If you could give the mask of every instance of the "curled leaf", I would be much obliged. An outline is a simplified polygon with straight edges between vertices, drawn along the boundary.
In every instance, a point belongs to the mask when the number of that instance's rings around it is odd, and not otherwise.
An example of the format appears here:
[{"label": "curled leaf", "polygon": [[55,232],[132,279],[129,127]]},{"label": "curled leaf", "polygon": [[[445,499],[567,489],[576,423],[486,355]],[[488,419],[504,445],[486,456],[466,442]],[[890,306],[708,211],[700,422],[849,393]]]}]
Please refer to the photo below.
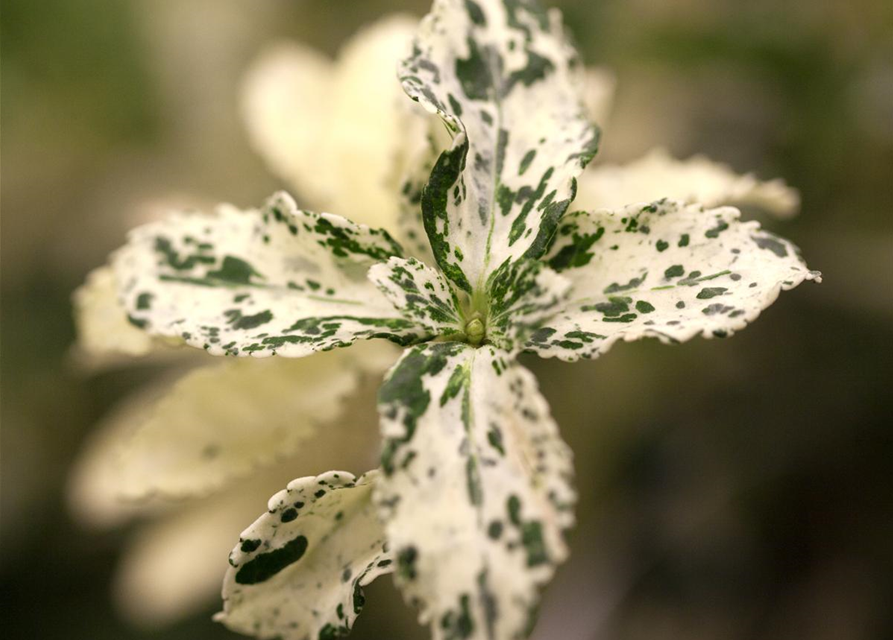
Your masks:
[{"label": "curled leaf", "polygon": [[537,3],[525,1],[479,2],[472,0],[437,0],[432,11],[423,21],[411,55],[400,66],[400,77],[407,95],[441,117],[453,136],[452,146],[439,157],[421,199],[424,223],[437,263],[458,288],[470,294],[484,288],[488,277],[506,261],[539,257],[574,195],[576,178],[596,152],[599,131],[587,121],[580,90],[584,82],[578,58],[564,35],[559,14],[545,12]]},{"label": "curled leaf", "polygon": [[346,635],[366,601],[361,588],[376,578],[394,570],[371,500],[371,493],[378,474],[372,471],[358,479],[348,472],[332,471],[319,476],[297,479],[269,500],[268,512],[242,533],[238,546],[232,552],[223,590],[224,610],[214,618],[231,629],[265,639],[302,640],[306,638],[334,638]]}]

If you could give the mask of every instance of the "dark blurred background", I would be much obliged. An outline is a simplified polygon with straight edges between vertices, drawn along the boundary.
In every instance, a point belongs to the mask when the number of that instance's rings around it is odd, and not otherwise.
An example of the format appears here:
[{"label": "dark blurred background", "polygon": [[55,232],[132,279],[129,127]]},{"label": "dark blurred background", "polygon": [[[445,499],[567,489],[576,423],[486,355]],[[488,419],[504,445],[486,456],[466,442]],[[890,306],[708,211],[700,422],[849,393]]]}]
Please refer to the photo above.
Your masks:
[{"label": "dark blurred background", "polygon": [[[659,143],[681,158],[699,152],[764,178],[781,176],[802,192],[803,212],[793,221],[764,220],[767,227],[799,244],[812,267],[824,271],[826,281],[787,293],[750,328],[730,340],[698,340],[673,349],[649,342],[619,346],[599,361],[573,364],[530,362],[576,457],[581,500],[572,558],[547,592],[536,637],[594,639],[879,640],[893,636],[893,203],[893,4],[884,0],[671,0],[566,0],[559,3],[588,63],[607,66],[618,75],[617,105],[606,128],[603,157],[630,161]],[[331,54],[360,25],[395,9],[423,15],[428,3],[414,0],[176,0],[2,0],[2,44],[2,522],[0,545],[0,628],[5,639],[236,638],[208,619],[217,606],[163,630],[135,627],[120,618],[112,604],[111,578],[128,530],[97,534],[80,530],[65,510],[64,483],[83,439],[111,406],[154,374],[149,366],[87,377],[71,367],[71,291],[122,242],[125,230],[159,204],[225,201],[251,207],[280,186],[250,149],[237,112],[238,83],[247,65],[273,37],[298,38]],[[368,589],[368,603],[354,638],[425,637],[387,579]]]}]

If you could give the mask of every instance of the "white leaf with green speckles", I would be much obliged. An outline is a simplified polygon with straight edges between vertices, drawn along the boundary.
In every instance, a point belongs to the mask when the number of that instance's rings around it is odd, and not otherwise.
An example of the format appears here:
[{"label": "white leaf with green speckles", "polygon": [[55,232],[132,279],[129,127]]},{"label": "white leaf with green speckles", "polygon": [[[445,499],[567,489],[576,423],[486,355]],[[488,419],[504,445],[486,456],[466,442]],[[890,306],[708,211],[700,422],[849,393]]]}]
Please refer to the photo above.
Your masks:
[{"label": "white leaf with green speckles", "polygon": [[476,349],[464,344],[447,342],[410,348],[388,375],[378,397],[383,433],[382,476],[376,488],[376,499],[395,561],[397,582],[407,600],[419,604],[421,621],[430,624],[435,640],[452,638],[503,639],[522,637],[532,624],[541,589],[568,552],[562,536],[574,523],[571,452],[561,439],[532,375],[503,352],[489,345]]},{"label": "white leaf with green speckles", "polygon": [[401,247],[385,232],[354,224],[338,216],[300,211],[286,193],[276,194],[260,212],[220,208],[214,216],[178,214],[133,230],[128,244],[113,255],[113,265],[120,287],[119,293],[132,322],[152,334],[181,337],[188,345],[204,348],[214,355],[302,357],[314,352],[348,345],[359,339],[384,338],[404,344],[431,337],[421,327],[401,317],[366,276],[369,266],[401,254]]},{"label": "white leaf with green speckles", "polygon": [[392,571],[391,557],[385,549],[384,536],[370,496],[379,473],[371,472],[357,479],[350,473],[333,471],[319,476],[297,479],[269,500],[268,512],[242,533],[239,544],[232,552],[223,590],[224,610],[214,618],[233,630],[266,639],[301,640],[308,638],[332,639],[346,635],[365,602],[362,588],[377,577]]},{"label": "white leaf with green speckles", "polygon": [[[444,149],[450,146],[450,138],[447,131],[438,120],[435,126],[430,126],[425,134],[414,130],[418,128],[418,116],[410,120],[412,126],[407,129],[406,137],[394,142],[401,150],[408,144],[407,138],[413,137],[418,140],[416,147],[411,153],[403,152],[402,156],[413,158],[415,163],[408,163],[404,170],[405,175],[400,192],[400,210],[397,226],[397,236],[409,254],[431,265],[437,264],[425,231],[421,208],[422,192],[438,158]],[[614,75],[604,69],[587,69],[585,74],[584,99],[591,121],[602,124],[612,105],[615,81]]]},{"label": "white leaf with green speckles", "polygon": [[561,309],[569,293],[571,283],[541,262],[532,260],[520,260],[512,263],[506,263],[494,273],[491,279],[486,324],[486,336],[489,343],[513,354],[521,351],[532,334]]},{"label": "white leaf with green speckles", "polygon": [[[397,224],[397,234],[409,254],[432,266],[437,264],[426,233],[421,208],[422,192],[439,156],[445,148],[449,147],[451,139],[442,124],[435,117],[423,112],[429,126],[426,135],[418,137],[414,154],[415,164],[407,166],[404,171],[403,183],[400,189],[400,203]],[[417,104],[411,103],[417,109],[421,109]]]},{"label": "white leaf with green speckles", "polygon": [[438,271],[413,258],[408,259],[393,257],[386,262],[374,265],[369,272],[369,277],[389,300],[404,318],[426,329],[431,335],[447,335],[460,333],[463,329],[462,316],[456,295],[448,283]]},{"label": "white leaf with green speckles", "polygon": [[487,277],[507,260],[539,257],[574,195],[574,180],[596,152],[598,130],[587,121],[581,91],[585,79],[575,52],[567,42],[557,12],[547,13],[535,3],[524,0],[436,0],[433,10],[423,21],[411,56],[402,62],[399,74],[406,94],[440,116],[453,133],[452,147],[440,156],[421,198],[425,228],[441,270],[460,288],[468,293],[485,289]]},{"label": "white leaf with green speckles", "polygon": [[617,209],[635,202],[650,202],[665,198],[700,204],[709,207],[728,205],[754,207],[780,217],[788,217],[797,213],[800,205],[799,193],[780,179],[760,181],[752,174],[738,175],[725,165],[714,162],[702,156],[696,156],[684,161],[674,159],[664,149],[656,148],[640,159],[625,165],[592,165],[578,178],[578,192],[573,204],[575,209],[588,210]]},{"label": "white leaf with green speckles", "polygon": [[164,397],[146,412],[139,427],[122,449],[117,483],[119,496],[137,501],[157,494],[173,498],[207,494],[297,451],[305,441],[315,435],[319,427],[337,418],[359,382],[358,359],[362,361],[370,349],[390,348],[383,344],[364,344],[361,351],[345,350],[319,354],[307,359],[280,359],[219,361],[191,372],[178,381]]},{"label": "white leaf with green speckles", "polygon": [[661,201],[646,205],[632,205],[620,210],[573,214],[564,218],[546,259],[549,265],[573,282],[571,300],[562,311],[535,334],[527,347],[542,356],[555,356],[567,360],[597,357],[617,341],[653,337],[674,344],[697,336],[724,337],[745,327],[776,299],[780,291],[790,289],[807,280],[819,280],[819,273],[808,270],[794,245],[761,229],[757,221],[741,222],[739,210],[729,207],[706,210],[702,206],[673,201]]}]

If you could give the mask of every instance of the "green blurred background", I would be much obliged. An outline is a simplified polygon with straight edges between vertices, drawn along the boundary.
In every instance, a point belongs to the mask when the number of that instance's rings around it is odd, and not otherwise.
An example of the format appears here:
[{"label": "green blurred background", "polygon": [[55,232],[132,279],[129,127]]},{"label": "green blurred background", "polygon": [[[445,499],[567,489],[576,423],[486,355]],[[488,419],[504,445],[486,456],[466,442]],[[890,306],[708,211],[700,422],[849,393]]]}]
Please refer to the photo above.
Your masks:
[{"label": "green blurred background", "polygon": [[[573,365],[531,361],[577,462],[581,501],[572,557],[546,594],[537,638],[598,639],[768,639],[855,640],[893,638],[893,201],[893,4],[882,0],[671,0],[566,0],[559,3],[588,63],[609,66],[618,76],[618,97],[602,148],[605,159],[630,161],[659,143],[681,158],[699,152],[765,178],[781,176],[802,191],[803,214],[792,222],[764,221],[772,230],[795,241],[826,282],[786,293],[753,327],[727,341],[696,341],[673,349],[649,342],[619,346],[599,361]],[[129,530],[97,534],[81,530],[66,512],[63,485],[83,438],[115,402],[158,372],[147,366],[94,377],[77,374],[68,355],[73,338],[69,293],[123,240],[124,231],[157,205],[221,201],[252,207],[280,186],[250,150],[236,110],[239,78],[255,55],[275,36],[303,40],[331,53],[362,24],[395,9],[424,14],[427,3],[414,0],[2,0],[2,254],[2,538],[0,542],[0,628],[5,639],[236,638],[208,618],[217,607],[164,630],[132,627],[117,616],[109,591],[115,563]],[[355,638],[423,638],[387,579],[371,587]]]}]

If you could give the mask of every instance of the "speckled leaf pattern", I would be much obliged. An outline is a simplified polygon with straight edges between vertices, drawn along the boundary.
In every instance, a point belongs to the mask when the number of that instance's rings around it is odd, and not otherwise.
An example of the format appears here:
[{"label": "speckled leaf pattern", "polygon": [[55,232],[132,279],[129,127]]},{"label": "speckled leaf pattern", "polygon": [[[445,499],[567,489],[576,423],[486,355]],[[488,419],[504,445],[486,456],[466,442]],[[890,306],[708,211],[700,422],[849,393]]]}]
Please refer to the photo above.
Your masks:
[{"label": "speckled leaf pattern", "polygon": [[351,473],[332,471],[319,476],[297,479],[269,500],[268,512],[242,533],[239,544],[232,552],[223,590],[224,610],[215,617],[231,629],[265,639],[280,638],[284,640],[333,639],[347,634],[365,602],[362,588],[377,577],[393,570],[370,494],[379,473],[371,472],[357,479]]},{"label": "speckled leaf pattern", "polygon": [[726,165],[714,162],[702,156],[696,156],[686,160],[673,159],[664,149],[656,148],[640,159],[625,165],[592,165],[579,177],[577,197],[573,204],[574,208],[585,210],[617,209],[633,203],[646,203],[665,198],[700,204],[709,207],[728,205],[752,207],[780,217],[790,217],[798,212],[800,204],[799,193],[780,179],[760,181],[752,174],[738,175]]},{"label": "speckled leaf pattern", "polygon": [[[408,254],[434,267],[437,263],[426,233],[421,208],[422,193],[439,156],[445,148],[449,147],[451,139],[440,121],[423,110],[417,104],[409,102],[414,109],[407,114],[408,129],[415,129],[418,137],[411,153],[405,154],[414,161],[403,168],[403,180],[400,188],[399,209],[397,220],[397,234]],[[420,121],[428,126],[424,133],[418,130]]]},{"label": "speckled leaf pattern", "polygon": [[741,222],[739,210],[729,207],[709,209],[676,201],[660,201],[647,205],[632,205],[619,210],[576,214],[565,217],[547,256],[548,264],[573,282],[572,301],[531,339],[527,348],[543,356],[556,356],[565,360],[597,357],[618,340],[630,341],[651,336],[667,343],[677,343],[697,336],[724,337],[744,328],[775,300],[781,290],[791,289],[805,280],[820,280],[819,274],[807,268],[794,245],[761,229],[757,222]]},{"label": "speckled leaf pattern", "polygon": [[462,343],[444,342],[410,348],[390,373],[378,395],[383,434],[382,477],[376,488],[376,499],[396,564],[396,579],[407,600],[420,606],[420,621],[430,624],[435,639],[507,639],[525,636],[533,623],[540,590],[568,553],[562,535],[573,523],[572,460],[532,375],[503,352],[489,345],[476,349]]},{"label": "speckled leaf pattern", "polygon": [[448,283],[438,271],[413,258],[406,259],[394,257],[385,262],[374,265],[369,272],[369,277],[379,288],[404,318],[424,328],[433,335],[447,335],[460,333],[463,328],[459,303],[454,292]]},{"label": "speckled leaf pattern", "polygon": [[423,21],[411,56],[402,62],[399,73],[405,92],[431,111],[439,114],[453,134],[452,146],[439,157],[421,199],[425,227],[435,256],[443,272],[463,291],[483,290],[488,276],[506,261],[539,257],[574,195],[576,178],[596,152],[598,132],[587,120],[582,101],[583,72],[576,54],[565,38],[558,13],[546,13],[537,3],[526,0],[481,1],[471,0],[436,0],[431,13]]},{"label": "speckled leaf pattern", "polygon": [[512,263],[505,263],[491,277],[487,324],[486,328],[488,341],[501,349],[513,354],[523,349],[526,342],[542,324],[560,310],[570,291],[570,281],[559,275],[540,261],[522,259]]},{"label": "speckled leaf pattern", "polygon": [[148,224],[131,232],[128,244],[113,256],[113,266],[121,287],[120,294],[132,322],[152,334],[176,336],[215,355],[263,356],[276,355],[299,357],[318,351],[349,345],[358,339],[383,338],[403,344],[430,337],[422,328],[398,315],[391,304],[365,276],[371,265],[402,253],[398,244],[387,234],[329,214],[315,214],[299,210],[289,195],[280,193],[272,197],[260,212],[245,212],[223,207],[213,216],[178,213],[160,222]]}]

